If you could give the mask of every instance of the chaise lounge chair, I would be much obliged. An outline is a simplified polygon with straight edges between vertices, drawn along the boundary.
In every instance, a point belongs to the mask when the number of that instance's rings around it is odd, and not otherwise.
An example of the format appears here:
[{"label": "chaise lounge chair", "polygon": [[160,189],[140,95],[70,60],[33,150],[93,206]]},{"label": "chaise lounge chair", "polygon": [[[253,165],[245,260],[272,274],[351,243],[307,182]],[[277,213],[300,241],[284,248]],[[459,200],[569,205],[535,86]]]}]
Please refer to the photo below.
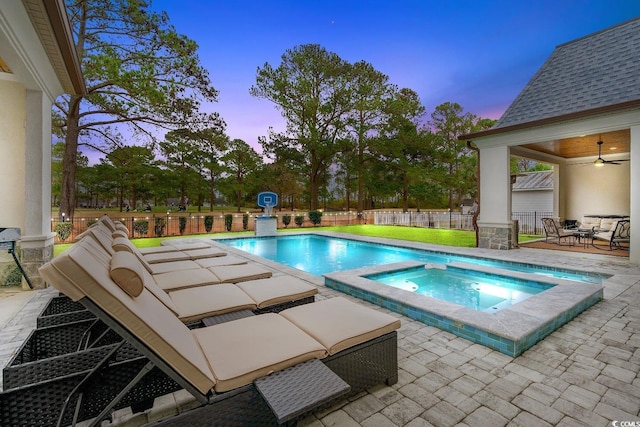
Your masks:
[{"label": "chaise lounge chair", "polygon": [[[95,417],[92,425],[97,425],[115,408],[147,401],[179,385],[193,395],[200,406],[165,421],[166,425],[200,425],[205,419],[208,424],[241,425],[271,424],[288,422],[326,404],[348,390],[355,393],[382,382],[393,385],[397,380],[397,342],[395,330],[400,326],[398,319],[341,298],[335,298],[286,310],[281,313],[246,318],[209,327],[190,330],[144,286],[121,286],[112,279],[109,269],[94,259],[89,246],[80,242],[43,267],[40,274],[46,281],[75,301],[79,301],[141,353],[144,357],[110,363],[118,348],[108,355],[80,381],[75,374],[44,382],[6,391],[0,396],[2,412],[0,419],[1,425],[36,424],[51,425],[56,418],[51,412],[61,408],[60,424],[66,425]],[[336,384],[341,378],[348,386],[334,386],[332,393],[318,395],[321,383]],[[278,396],[284,396],[287,403],[301,403],[295,410],[282,410]],[[125,371],[134,377],[121,379]]]}]

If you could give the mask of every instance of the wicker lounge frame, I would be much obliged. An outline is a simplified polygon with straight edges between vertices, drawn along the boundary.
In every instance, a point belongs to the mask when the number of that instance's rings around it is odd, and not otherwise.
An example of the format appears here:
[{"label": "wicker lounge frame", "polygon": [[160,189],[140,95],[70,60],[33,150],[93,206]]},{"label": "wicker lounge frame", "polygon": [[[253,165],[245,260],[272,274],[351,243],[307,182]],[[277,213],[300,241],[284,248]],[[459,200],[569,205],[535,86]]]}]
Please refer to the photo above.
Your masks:
[{"label": "wicker lounge frame", "polygon": [[[149,408],[154,398],[183,388],[195,397],[199,406],[178,416],[169,418],[158,424],[167,425],[198,425],[205,421],[210,425],[277,425],[273,413],[252,384],[222,393],[201,393],[162,359],[118,322],[85,297],[79,301],[111,330],[117,333],[121,340],[89,351],[77,351],[63,357],[54,357],[48,360],[49,373],[55,369],[56,377],[43,377],[40,381],[5,390],[0,396],[0,425],[67,425],[94,418],[93,425],[108,417],[112,410],[129,406],[135,412]],[[351,387],[351,394],[355,394],[381,382],[390,385],[396,383],[398,378],[397,351],[397,333],[393,331],[320,360]],[[42,365],[24,364],[21,375],[34,376],[30,369],[43,369]],[[330,402],[318,401],[315,410],[324,407]],[[56,328],[68,329],[71,325],[61,325]],[[288,384],[282,384],[284,394]],[[77,330],[68,334],[82,333]]]}]

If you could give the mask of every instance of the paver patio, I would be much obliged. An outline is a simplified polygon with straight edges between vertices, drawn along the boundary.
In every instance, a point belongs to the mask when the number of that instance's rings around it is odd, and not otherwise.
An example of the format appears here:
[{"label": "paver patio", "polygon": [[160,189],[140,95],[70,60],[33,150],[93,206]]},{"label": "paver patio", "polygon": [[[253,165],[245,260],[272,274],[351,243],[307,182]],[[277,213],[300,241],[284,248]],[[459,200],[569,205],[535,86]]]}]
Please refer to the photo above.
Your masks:
[{"label": "paver patio", "polygon": [[[505,259],[576,269],[595,270],[616,275],[605,283],[605,299],[553,333],[519,357],[514,358],[402,316],[402,326],[398,333],[399,381],[393,387],[379,386],[307,418],[298,424],[304,426],[489,426],[608,426],[613,420],[640,422],[640,270],[625,258],[532,249],[521,249],[501,252],[487,250],[445,248],[450,252],[499,257]],[[0,331],[0,367],[5,365],[35,325],[35,317],[55,291],[48,289],[34,292],[30,300]],[[126,409],[116,412],[113,422],[102,425],[138,426],[177,412],[193,403],[189,395],[183,391],[158,399],[151,410],[133,415]],[[225,247],[228,252],[245,256],[274,270],[274,274],[293,274],[320,286],[318,299],[329,298],[338,293],[323,286],[323,279]],[[360,301],[376,310],[386,310]]]}]

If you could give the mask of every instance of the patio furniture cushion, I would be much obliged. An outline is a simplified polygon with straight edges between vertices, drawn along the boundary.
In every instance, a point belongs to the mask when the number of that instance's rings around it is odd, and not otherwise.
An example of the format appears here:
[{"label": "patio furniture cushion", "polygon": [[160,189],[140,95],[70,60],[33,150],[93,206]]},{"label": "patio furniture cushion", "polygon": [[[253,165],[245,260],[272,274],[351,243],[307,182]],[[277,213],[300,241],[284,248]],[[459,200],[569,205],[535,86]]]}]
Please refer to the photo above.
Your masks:
[{"label": "patio furniture cushion", "polygon": [[165,291],[169,291],[193,287],[197,287],[205,285],[212,285],[222,283],[222,281],[212,272],[207,269],[201,268],[195,268],[176,271],[170,271],[163,273],[154,274],[153,278],[159,287]]},{"label": "patio furniture cushion", "polygon": [[579,229],[584,230],[591,230],[598,231],[600,227],[601,223],[601,218],[599,217],[595,217],[583,216],[580,222]]},{"label": "patio furniture cushion", "polygon": [[258,316],[241,319],[192,331],[203,350],[216,378],[215,392],[224,392],[252,382],[258,378],[314,358],[324,358],[327,354],[326,348],[286,319],[276,314],[269,313]]},{"label": "patio furniture cushion", "polygon": [[255,279],[268,278],[272,276],[272,272],[256,264],[246,264],[242,265],[235,265],[212,267],[207,269],[217,277],[221,283],[236,283]]},{"label": "patio furniture cushion", "polygon": [[278,276],[269,278],[240,282],[234,285],[244,291],[256,304],[258,308],[263,308],[278,304],[310,297],[318,293],[318,288],[300,279],[290,276]]},{"label": "patio furniture cushion", "polygon": [[255,310],[257,305],[252,298],[234,284],[220,284],[218,285],[206,286],[177,290],[168,294],[173,304],[176,308],[178,317],[185,323],[195,322],[207,317],[215,316],[235,311],[246,310]]},{"label": "patio furniture cushion", "polygon": [[110,274],[112,279],[126,292],[133,297],[139,296],[144,286],[143,281],[144,274],[146,271],[138,261],[134,257],[123,252],[113,254],[110,266]]},{"label": "patio furniture cushion", "polygon": [[291,308],[280,312],[280,315],[286,318],[323,344],[331,355],[350,347],[393,331],[401,327],[400,320],[390,315],[360,305],[341,297],[337,297]]},{"label": "patio furniture cushion", "polygon": [[197,264],[204,268],[229,265],[233,265],[248,264],[246,259],[230,255],[225,256],[216,257],[194,260]]}]

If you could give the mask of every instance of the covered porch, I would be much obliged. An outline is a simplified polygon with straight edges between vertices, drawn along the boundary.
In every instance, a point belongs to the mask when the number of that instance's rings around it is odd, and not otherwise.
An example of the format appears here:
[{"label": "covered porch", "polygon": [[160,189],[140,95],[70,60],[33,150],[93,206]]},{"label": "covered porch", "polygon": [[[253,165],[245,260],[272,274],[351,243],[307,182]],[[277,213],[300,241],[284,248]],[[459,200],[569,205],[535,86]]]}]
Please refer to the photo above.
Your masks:
[{"label": "covered porch", "polygon": [[511,220],[511,195],[510,160],[512,156],[522,157],[552,165],[554,172],[553,216],[562,221],[566,219],[580,220],[584,215],[612,215],[629,216],[631,225],[629,259],[633,264],[640,264],[640,224],[633,220],[640,217],[640,87],[636,77],[640,55],[631,40],[640,41],[640,19],[635,19],[571,42],[559,46],[531,80],[493,128],[461,137],[479,148],[480,184],[479,247],[495,249],[511,249],[516,243],[515,228]]}]

